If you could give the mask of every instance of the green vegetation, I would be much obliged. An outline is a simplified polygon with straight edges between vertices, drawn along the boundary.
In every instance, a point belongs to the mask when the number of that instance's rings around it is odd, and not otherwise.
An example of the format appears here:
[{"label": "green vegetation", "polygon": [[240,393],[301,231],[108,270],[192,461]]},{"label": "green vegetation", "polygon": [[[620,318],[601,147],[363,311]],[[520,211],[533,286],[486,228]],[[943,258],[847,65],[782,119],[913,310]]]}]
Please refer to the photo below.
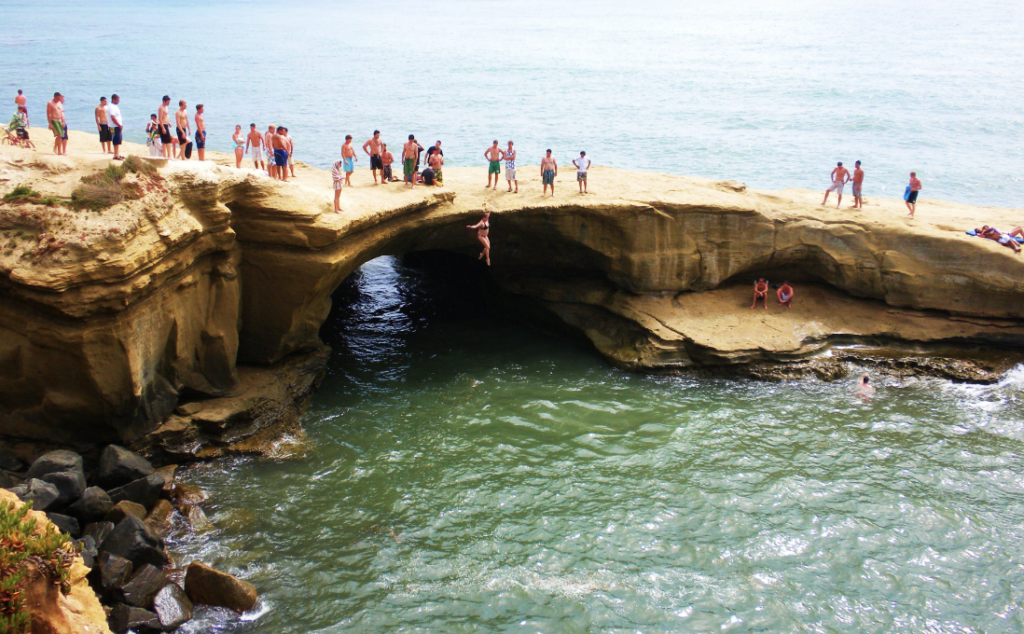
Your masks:
[{"label": "green vegetation", "polygon": [[112,163],[101,172],[83,177],[80,185],[73,190],[70,204],[76,209],[88,209],[97,211],[108,208],[125,200],[136,200],[143,197],[148,189],[139,183],[125,183],[123,178],[130,173],[136,174],[140,180],[148,183],[157,179],[157,170],[150,162],[130,155],[120,165]]},{"label": "green vegetation", "polygon": [[15,634],[28,634],[30,625],[29,617],[25,608],[24,584],[29,566],[33,567],[61,589],[66,596],[70,591],[70,570],[76,551],[68,536],[59,532],[54,526],[48,524],[48,530],[36,533],[36,520],[25,518],[31,506],[29,502],[16,511],[13,503],[0,503],[0,632]]},{"label": "green vegetation", "polygon": [[44,196],[40,193],[31,189],[31,187],[25,185],[18,186],[9,193],[3,196],[4,203],[30,203],[54,206],[63,202],[60,198],[49,196]]}]

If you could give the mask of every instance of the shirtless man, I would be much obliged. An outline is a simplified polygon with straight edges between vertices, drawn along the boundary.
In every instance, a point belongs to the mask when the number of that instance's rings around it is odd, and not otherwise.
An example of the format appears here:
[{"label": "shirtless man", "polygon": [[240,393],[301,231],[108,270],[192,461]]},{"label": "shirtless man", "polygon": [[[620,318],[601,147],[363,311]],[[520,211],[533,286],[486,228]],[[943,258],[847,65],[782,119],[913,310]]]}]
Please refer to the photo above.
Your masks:
[{"label": "shirtless man", "polygon": [[508,185],[508,191],[513,193],[513,183],[515,183],[515,193],[518,193],[518,182],[516,176],[516,166],[515,162],[516,158],[516,151],[513,147],[513,141],[509,140],[505,156],[506,178]]},{"label": "shirtless man", "polygon": [[346,135],[344,144],[341,148],[341,155],[344,166],[345,178],[345,186],[351,187],[351,176],[354,171],[355,163],[358,159],[352,143],[353,135]]},{"label": "shirtless man", "polygon": [[295,177],[294,168],[294,153],[295,145],[294,138],[288,134],[288,128],[278,128],[283,133],[288,143],[288,152],[287,169],[290,170],[290,174],[293,178]]},{"label": "shirtless man", "polygon": [[[495,191],[500,177],[501,166],[501,162],[504,158],[505,152],[498,147],[498,140],[493,140],[492,145],[484,153],[485,158],[489,161],[488,172],[488,185],[484,188],[491,188]],[[493,175],[493,189],[491,183]]]},{"label": "shirtless man", "polygon": [[443,169],[444,160],[443,155],[439,150],[432,153],[428,151],[427,160],[427,165],[434,173],[433,177],[436,183],[436,186],[441,187],[443,186]]},{"label": "shirtless man", "polygon": [[546,194],[549,184],[551,188],[551,197],[554,197],[554,180],[557,175],[558,168],[556,159],[552,155],[552,150],[548,149],[544,158],[542,158],[540,169],[541,170],[542,182],[544,186],[542,197]]},{"label": "shirtless man", "polygon": [[179,159],[185,159],[186,155],[185,151],[188,143],[188,138],[191,134],[191,126],[189,120],[187,109],[187,103],[183,100],[179,100],[179,109],[175,115],[177,137],[179,144]]},{"label": "shirtless man", "polygon": [[17,106],[24,107],[27,115],[27,99],[23,93],[23,92],[20,88],[17,95],[14,100]]},{"label": "shirtless man", "polygon": [[415,139],[414,135],[410,134],[406,143],[404,144],[402,156],[403,160],[403,174],[405,182],[415,189],[415,177],[416,165],[420,150],[420,145]]},{"label": "shirtless man", "polygon": [[251,123],[249,132],[247,138],[245,149],[245,153],[251,153],[251,157],[254,161],[254,169],[266,169],[263,154],[263,137],[256,129],[256,123]]},{"label": "shirtless man", "polygon": [[377,170],[381,170],[381,184],[383,181],[383,170],[384,166],[382,160],[382,143],[379,130],[374,130],[372,138],[366,141],[362,147],[365,153],[369,155],[371,159],[371,169],[374,179],[374,185],[378,184]]},{"label": "shirtless man", "polygon": [[266,133],[264,133],[264,145],[267,150],[267,169],[269,177],[277,179],[278,177],[276,161],[275,147],[273,143],[273,139],[276,134],[276,126],[270,124]]},{"label": "shirtless man", "polygon": [[287,162],[288,158],[289,142],[284,133],[284,127],[278,127],[276,132],[271,139],[274,150],[274,161],[277,166],[276,171],[278,175],[278,179],[286,182],[288,177]]},{"label": "shirtless man", "polygon": [[764,307],[767,311],[767,302],[768,282],[763,278],[759,278],[755,284],[753,302],[751,308],[755,308],[757,300],[760,298],[764,298]]},{"label": "shirtless man", "polygon": [[171,98],[165,94],[162,99],[162,103],[158,110],[158,124],[163,156],[165,158],[173,158],[172,137],[170,131],[169,106]]},{"label": "shirtless man", "polygon": [[111,137],[107,112],[107,97],[101,97],[98,106],[94,112],[94,117],[99,134],[99,140],[101,144],[101,151],[105,154],[112,153],[111,142]]},{"label": "shirtless man", "polygon": [[382,161],[381,182],[390,182],[394,181],[392,170],[392,166],[394,159],[393,155],[387,149],[387,145],[382,142],[382,152],[381,157]]},{"label": "shirtless man", "polygon": [[853,176],[853,194],[855,201],[852,207],[854,209],[862,209],[862,186],[865,174],[861,166],[861,161],[859,160],[855,162],[855,168]]},{"label": "shirtless man", "polygon": [[54,135],[54,144],[53,149],[54,153],[59,155],[64,154],[65,143],[62,138],[66,136],[66,129],[64,121],[63,104],[64,97],[57,91],[52,100],[47,103],[47,118],[50,128]]},{"label": "shirtless man", "polygon": [[857,393],[861,399],[867,401],[871,399],[875,392],[874,388],[870,383],[869,375],[863,374],[858,384]]},{"label": "shirtless man", "polygon": [[203,114],[204,106],[201,104],[197,104],[195,118],[196,130],[195,134],[196,146],[199,161],[205,161],[205,156],[206,130]]},{"label": "shirtless man", "polygon": [[849,181],[850,174],[848,170],[844,168],[842,162],[838,162],[837,167],[833,170],[831,175],[832,181],[832,185],[826,190],[822,205],[826,204],[830,193],[836,191],[838,196],[837,205],[838,210],[841,200],[845,183]]},{"label": "shirtless man", "polygon": [[910,177],[909,186],[911,191],[906,201],[906,205],[910,212],[908,217],[912,219],[916,210],[916,204],[920,190],[922,189],[922,183],[917,177],[915,172],[911,172]]},{"label": "shirtless man", "polygon": [[791,302],[794,295],[794,290],[787,280],[785,281],[781,287],[776,291],[780,306],[786,306],[787,308],[791,308]]}]

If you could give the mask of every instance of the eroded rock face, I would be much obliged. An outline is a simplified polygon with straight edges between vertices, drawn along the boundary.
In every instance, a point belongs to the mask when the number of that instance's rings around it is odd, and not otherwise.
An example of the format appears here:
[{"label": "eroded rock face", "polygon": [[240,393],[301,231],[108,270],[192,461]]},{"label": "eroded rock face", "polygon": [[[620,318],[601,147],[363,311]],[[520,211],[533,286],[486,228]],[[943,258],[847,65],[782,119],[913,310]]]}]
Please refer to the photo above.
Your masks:
[{"label": "eroded rock face", "polygon": [[[476,253],[474,233],[464,228],[487,203],[492,210],[493,268],[514,291],[535,297],[569,324],[581,328],[605,355],[626,368],[658,370],[796,361],[830,346],[838,335],[912,341],[958,339],[1021,347],[1024,313],[1024,260],[993,242],[966,236],[963,231],[984,223],[1008,228],[1020,223],[1012,211],[931,201],[911,223],[897,201],[872,201],[860,212],[819,207],[819,192],[755,192],[737,183],[595,168],[590,177],[604,193],[543,199],[531,195],[529,176],[519,197],[480,192],[480,169],[448,169],[445,188],[354,188],[346,191],[345,214],[333,214],[327,176],[310,169],[288,184],[211,162],[164,166],[162,190],[94,215],[28,205],[0,205],[0,232],[17,246],[0,253],[0,434],[58,442],[121,443],[144,453],[186,460],[242,452],[269,452],[282,433],[296,432],[302,405],[319,383],[326,354],[317,334],[330,309],[330,294],[346,276],[374,256],[434,249]],[[849,303],[869,300],[881,310],[863,312],[866,325],[837,324],[831,312],[804,314],[809,327],[787,321],[772,322],[785,336],[741,341],[709,335],[689,321],[704,299],[765,273],[827,288]],[[0,149],[12,186],[26,183],[47,194],[66,195],[82,175],[107,165],[97,157],[14,162],[9,150]],[[731,319],[747,308],[739,298],[702,320]],[[566,290],[566,282],[581,276],[601,283]],[[900,310],[912,325],[888,325]]]}]

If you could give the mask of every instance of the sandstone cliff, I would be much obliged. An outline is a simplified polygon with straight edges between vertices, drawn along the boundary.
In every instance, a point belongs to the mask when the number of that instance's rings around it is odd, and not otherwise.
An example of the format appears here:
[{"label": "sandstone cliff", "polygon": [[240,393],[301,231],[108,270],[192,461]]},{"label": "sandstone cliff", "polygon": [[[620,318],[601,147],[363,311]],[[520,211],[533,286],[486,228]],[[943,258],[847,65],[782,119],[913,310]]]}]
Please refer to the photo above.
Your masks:
[{"label": "sandstone cliff", "polygon": [[[299,412],[319,382],[326,353],[317,335],[330,309],[330,294],[346,276],[372,257],[434,248],[477,253],[474,234],[466,229],[486,203],[496,212],[492,224],[494,274],[512,291],[535,298],[585,334],[613,361],[625,367],[650,370],[796,361],[838,342],[868,338],[915,344],[950,342],[1019,349],[1024,343],[1024,258],[991,241],[966,236],[964,230],[985,223],[1008,229],[1024,221],[1022,212],[923,200],[916,220],[907,220],[901,201],[869,198],[863,212],[820,207],[820,192],[755,192],[733,183],[593,167],[590,195],[578,195],[572,178],[560,179],[556,199],[540,198],[540,170],[522,166],[519,194],[483,191],[483,168],[445,168],[446,187],[406,189],[399,183],[374,188],[364,171],[342,195],[345,214],[333,214],[329,173],[299,165],[299,179],[284,185],[215,153],[211,162],[160,162],[160,181],[141,198],[96,213],[20,202],[0,204],[0,434],[62,442],[128,442],[141,449],[184,457],[253,450],[256,437],[297,429]],[[69,158],[5,147],[0,150],[0,195],[24,184],[43,194],[67,197],[82,177],[110,163],[95,151],[93,136],[73,132]],[[762,273],[801,282],[793,310],[749,310],[749,282]],[[128,145],[127,152],[145,156],[145,148]]]}]

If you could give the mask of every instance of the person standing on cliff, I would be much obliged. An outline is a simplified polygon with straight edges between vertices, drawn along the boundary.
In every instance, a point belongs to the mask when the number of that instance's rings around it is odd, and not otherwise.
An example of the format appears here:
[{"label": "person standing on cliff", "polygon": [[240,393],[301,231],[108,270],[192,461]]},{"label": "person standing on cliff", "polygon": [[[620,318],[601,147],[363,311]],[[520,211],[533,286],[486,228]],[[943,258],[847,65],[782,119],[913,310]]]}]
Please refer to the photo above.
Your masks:
[{"label": "person standing on cliff", "polygon": [[830,193],[834,191],[837,192],[838,199],[837,202],[837,210],[841,201],[845,184],[848,180],[850,175],[848,170],[844,168],[842,162],[838,162],[837,167],[833,170],[831,175],[832,181],[832,185],[826,190],[822,205],[826,204]]},{"label": "person standing on cliff", "polygon": [[277,167],[278,179],[287,182],[288,174],[287,166],[289,145],[287,137],[285,136],[283,127],[278,127],[272,139],[274,151],[274,161]]},{"label": "person standing on cliff", "polygon": [[113,153],[110,147],[110,133],[107,115],[107,97],[100,97],[99,104],[94,111],[94,117],[98,130],[102,153],[107,154]]},{"label": "person standing on cliff", "polygon": [[123,140],[123,122],[119,106],[120,98],[116,93],[111,96],[111,103],[106,107],[109,122],[112,146],[114,155],[112,160],[122,160],[125,158],[120,154],[120,150]]},{"label": "person standing on cliff", "polygon": [[394,159],[392,154],[387,149],[386,143],[382,143],[382,150],[381,159],[382,163],[381,178],[381,182],[392,182],[395,180],[393,177],[392,167]]},{"label": "person standing on cliff", "polygon": [[580,193],[583,194],[587,192],[587,174],[591,161],[586,156],[586,152],[582,150],[578,159],[573,160],[573,164],[577,167],[577,177]]},{"label": "person standing on cliff", "polygon": [[493,175],[493,190],[496,190],[501,169],[501,161],[505,155],[504,151],[498,147],[498,141],[494,140],[491,147],[486,150],[484,154],[485,158],[489,161],[488,172],[488,185],[484,188],[492,188],[491,180]]},{"label": "person standing on cliff", "polygon": [[203,114],[204,108],[203,104],[197,104],[195,118],[196,129],[195,134],[196,147],[198,154],[198,161],[205,161],[205,154],[206,132],[205,123]]},{"label": "person standing on cliff", "polygon": [[549,185],[551,188],[551,197],[554,197],[554,180],[557,175],[557,160],[553,157],[551,149],[547,149],[545,157],[542,159],[540,167],[544,189],[542,195],[543,198],[546,193]]},{"label": "person standing on cliff", "polygon": [[916,205],[919,193],[922,188],[922,182],[916,177],[916,172],[912,171],[910,175],[909,187],[910,191],[905,201],[910,213],[908,217],[912,219],[916,210]]},{"label": "person standing on cliff", "polygon": [[52,100],[47,103],[47,119],[55,138],[53,150],[55,154],[61,155],[65,154],[66,142],[62,139],[66,138],[66,130],[63,109],[63,102],[64,98],[59,92],[55,92]]},{"label": "person standing on cliff", "polygon": [[251,150],[251,157],[254,162],[254,169],[266,169],[263,154],[263,137],[256,129],[256,123],[251,123],[249,132],[247,138],[245,150],[248,154]]},{"label": "person standing on cliff", "polygon": [[282,129],[288,144],[288,153],[287,168],[290,172],[291,177],[295,179],[294,164],[294,157],[295,143],[294,138],[290,136],[288,128],[286,127]]},{"label": "person standing on cliff", "polygon": [[341,156],[344,163],[345,179],[345,185],[351,187],[351,176],[354,171],[354,164],[358,159],[357,155],[352,144],[353,135],[346,135],[344,144],[341,148]]},{"label": "person standing on cliff", "polygon": [[172,158],[173,147],[172,146],[172,138],[170,130],[169,106],[171,99],[168,95],[162,97],[162,103],[158,110],[158,121],[159,133],[162,146],[162,153],[164,158]]},{"label": "person standing on cliff", "polygon": [[187,156],[186,154],[187,147],[189,143],[189,137],[192,133],[185,100],[179,100],[179,109],[175,115],[177,137],[179,145],[179,156],[176,158],[187,160],[190,158],[190,149]]},{"label": "person standing on cliff", "polygon": [[[513,147],[513,141],[509,139],[507,148],[505,152],[505,162],[506,180],[508,184],[508,192],[517,193],[518,193],[518,183],[516,173],[516,151]],[[513,182],[515,185],[515,191],[513,192]]]},{"label": "person standing on cliff", "polygon": [[853,176],[853,187],[852,185],[854,200],[853,209],[862,209],[862,186],[865,174],[861,166],[861,161],[859,160],[855,162],[855,168]]},{"label": "person standing on cliff", "polygon": [[267,170],[270,177],[275,179],[279,178],[277,170],[273,139],[276,135],[276,126],[270,124],[267,131],[264,134],[264,145],[267,151]]},{"label": "person standing on cliff", "polygon": [[21,108],[24,108],[27,116],[27,99],[20,88],[17,95],[14,99],[15,105]]},{"label": "person standing on cliff", "polygon": [[340,206],[340,197],[344,184],[344,173],[343,169],[344,165],[344,160],[338,160],[333,163],[331,172],[334,192],[334,211],[337,213],[342,213],[342,210]]},{"label": "person standing on cliff", "polygon": [[434,172],[433,178],[436,182],[436,186],[441,187],[443,186],[443,166],[444,162],[443,153],[435,146],[436,151],[427,155],[426,160],[428,169]]},{"label": "person standing on cliff", "polygon": [[431,161],[431,157],[436,153],[443,157],[443,152],[441,149],[441,142],[439,139],[434,145],[426,149],[425,163],[428,167],[432,165]]},{"label": "person standing on cliff", "polygon": [[410,134],[407,141],[403,147],[403,173],[404,179],[407,184],[411,184],[411,188],[415,189],[415,172],[421,146],[415,139],[414,135]]},{"label": "person standing on cliff", "polygon": [[381,156],[382,152],[382,143],[379,130],[374,130],[373,135],[370,139],[366,141],[362,147],[365,153],[369,155],[371,160],[371,172],[373,176],[375,185],[378,185],[378,170],[381,170],[381,184],[383,181],[383,164]]}]

